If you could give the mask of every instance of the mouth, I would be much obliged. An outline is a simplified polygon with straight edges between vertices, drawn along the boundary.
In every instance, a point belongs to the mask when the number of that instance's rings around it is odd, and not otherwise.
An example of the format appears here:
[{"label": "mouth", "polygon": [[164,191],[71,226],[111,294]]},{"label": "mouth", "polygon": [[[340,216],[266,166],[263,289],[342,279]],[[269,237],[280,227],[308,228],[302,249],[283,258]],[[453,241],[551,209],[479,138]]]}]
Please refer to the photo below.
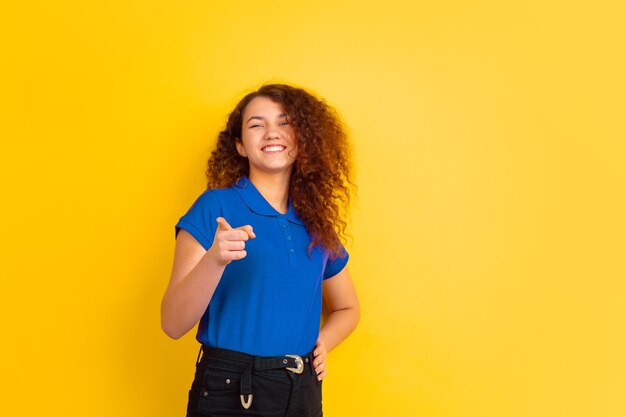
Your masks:
[{"label": "mouth", "polygon": [[269,153],[276,153],[281,152],[286,149],[286,147],[282,145],[267,145],[260,149],[264,152]]}]

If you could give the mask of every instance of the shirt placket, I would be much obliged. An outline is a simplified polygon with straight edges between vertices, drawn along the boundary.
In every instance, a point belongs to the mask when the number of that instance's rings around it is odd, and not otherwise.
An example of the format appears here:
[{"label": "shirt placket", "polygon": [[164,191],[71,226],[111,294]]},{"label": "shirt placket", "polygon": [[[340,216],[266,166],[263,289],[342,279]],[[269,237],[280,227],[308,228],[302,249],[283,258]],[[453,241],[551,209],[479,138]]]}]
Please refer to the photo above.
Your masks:
[{"label": "shirt placket", "polygon": [[298,266],[294,239],[291,226],[290,226],[285,218],[279,218],[279,226],[282,232],[283,238],[286,245],[289,262],[290,267],[297,268]]}]

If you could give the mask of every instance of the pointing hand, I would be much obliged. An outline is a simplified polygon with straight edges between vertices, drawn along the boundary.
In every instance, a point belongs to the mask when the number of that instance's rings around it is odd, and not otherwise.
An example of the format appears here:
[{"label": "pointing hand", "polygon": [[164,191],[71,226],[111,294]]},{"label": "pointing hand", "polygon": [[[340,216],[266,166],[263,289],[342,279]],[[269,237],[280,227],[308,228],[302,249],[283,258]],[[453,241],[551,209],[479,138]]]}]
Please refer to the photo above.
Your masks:
[{"label": "pointing hand", "polygon": [[223,217],[218,217],[216,220],[218,224],[214,239],[213,244],[209,250],[219,264],[226,265],[232,261],[244,258],[248,254],[245,250],[245,241],[256,237],[251,226],[247,225],[241,226],[233,229]]}]

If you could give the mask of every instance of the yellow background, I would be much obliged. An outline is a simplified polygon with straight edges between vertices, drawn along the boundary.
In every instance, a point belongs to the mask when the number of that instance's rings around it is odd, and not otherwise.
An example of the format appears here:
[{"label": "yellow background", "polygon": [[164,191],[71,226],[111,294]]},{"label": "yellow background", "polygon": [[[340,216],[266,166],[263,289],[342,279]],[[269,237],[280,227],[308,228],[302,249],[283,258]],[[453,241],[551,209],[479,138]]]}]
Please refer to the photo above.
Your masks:
[{"label": "yellow background", "polygon": [[359,191],[351,219],[350,266],[362,302],[362,321],[353,335],[329,356],[329,375],[324,384],[325,416],[533,417],[540,416],[625,416],[626,404],[625,166],[624,3],[555,1],[345,1],[292,2],[288,1],[110,1],[14,2],[1,11],[2,191],[0,414],[4,416],[182,416],[198,348],[193,333],[173,342],[159,328],[159,306],[172,266],[175,223],[204,188],[204,164],[229,111],[243,94],[267,81],[294,83],[318,93],[339,110],[354,139]]}]

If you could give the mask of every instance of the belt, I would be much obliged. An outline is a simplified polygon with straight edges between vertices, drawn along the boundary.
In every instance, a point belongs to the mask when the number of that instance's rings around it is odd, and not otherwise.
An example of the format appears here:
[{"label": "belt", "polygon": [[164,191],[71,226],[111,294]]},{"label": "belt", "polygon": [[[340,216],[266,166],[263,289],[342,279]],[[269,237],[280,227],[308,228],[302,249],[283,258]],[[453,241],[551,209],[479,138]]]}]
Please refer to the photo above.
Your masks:
[{"label": "belt", "polygon": [[252,403],[253,397],[251,386],[252,374],[253,369],[258,371],[277,369],[285,369],[296,375],[302,374],[306,364],[311,364],[310,368],[313,375],[315,374],[312,364],[314,358],[312,352],[306,355],[302,356],[294,354],[288,354],[280,356],[256,356],[236,351],[202,345],[199,352],[197,363],[199,363],[201,354],[217,358],[221,358],[246,363],[247,365],[241,375],[240,384],[240,400],[244,409],[249,409]]}]

